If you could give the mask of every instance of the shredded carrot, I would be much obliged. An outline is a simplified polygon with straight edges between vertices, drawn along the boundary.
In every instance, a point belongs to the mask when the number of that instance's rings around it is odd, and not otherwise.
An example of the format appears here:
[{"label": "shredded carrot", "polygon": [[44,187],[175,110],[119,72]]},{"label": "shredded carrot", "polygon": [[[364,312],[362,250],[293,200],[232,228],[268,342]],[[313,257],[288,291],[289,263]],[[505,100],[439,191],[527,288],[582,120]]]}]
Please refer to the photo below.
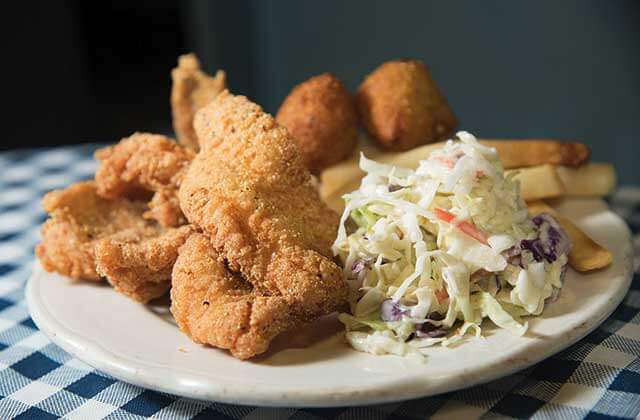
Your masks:
[{"label": "shredded carrot", "polygon": [[433,159],[441,163],[450,168],[453,168],[454,166],[454,162],[451,160],[447,158],[437,156],[439,157],[434,157]]},{"label": "shredded carrot", "polygon": [[484,232],[479,229],[474,225],[468,221],[456,221],[456,216],[452,213],[446,210],[440,208],[436,208],[435,211],[436,217],[444,222],[452,224],[457,227],[460,231],[482,243],[486,245],[488,244],[487,240],[487,236]]},{"label": "shredded carrot", "polygon": [[437,218],[447,223],[451,223],[455,218],[454,214],[448,211],[441,208],[435,208],[435,213]]},{"label": "shredded carrot", "polygon": [[449,297],[447,290],[444,288],[435,293],[437,299],[439,304],[443,301]]}]

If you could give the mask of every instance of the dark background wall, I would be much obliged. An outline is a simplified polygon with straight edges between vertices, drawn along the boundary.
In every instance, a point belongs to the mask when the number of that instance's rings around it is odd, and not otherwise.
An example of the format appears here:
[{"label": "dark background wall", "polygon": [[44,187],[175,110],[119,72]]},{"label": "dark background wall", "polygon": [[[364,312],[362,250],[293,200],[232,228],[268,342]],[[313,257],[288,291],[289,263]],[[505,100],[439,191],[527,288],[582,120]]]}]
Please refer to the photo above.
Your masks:
[{"label": "dark background wall", "polygon": [[68,1],[15,4],[7,26],[3,27],[5,102],[10,105],[2,148],[89,142],[112,142],[136,130],[171,132],[169,103],[170,71],[180,53],[196,51],[208,69],[225,68],[233,91],[246,94],[273,113],[294,84],[323,71],[333,71],[354,90],[363,76],[387,59],[407,57],[425,61],[460,119],[460,127],[484,137],[552,137],[585,141],[594,151],[594,159],[615,161],[623,183],[640,183],[640,171],[636,168],[640,150],[640,69],[640,3],[631,0],[611,2],[597,1],[476,2],[376,1],[125,1],[105,2]]}]

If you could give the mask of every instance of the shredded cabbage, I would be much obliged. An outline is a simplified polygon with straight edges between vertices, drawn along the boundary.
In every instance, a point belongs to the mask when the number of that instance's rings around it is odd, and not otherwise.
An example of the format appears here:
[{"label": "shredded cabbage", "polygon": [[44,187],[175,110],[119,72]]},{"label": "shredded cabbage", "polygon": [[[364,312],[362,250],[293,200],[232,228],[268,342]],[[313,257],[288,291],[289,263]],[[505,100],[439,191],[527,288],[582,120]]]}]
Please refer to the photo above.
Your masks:
[{"label": "shredded cabbage", "polygon": [[434,345],[451,346],[470,336],[481,337],[481,324],[485,318],[517,335],[525,334],[528,324],[521,317],[540,314],[562,285],[570,244],[560,225],[549,215],[530,219],[515,178],[505,174],[495,149],[483,146],[470,133],[458,132],[456,141],[450,139],[444,147],[433,152],[414,170],[378,163],[361,155],[360,166],[366,174],[359,189],[345,196],[346,204],[333,250],[344,264],[344,272],[351,289],[350,314],[341,314],[339,318],[347,330],[346,338],[356,350],[377,354],[390,354],[420,358],[420,349]]}]

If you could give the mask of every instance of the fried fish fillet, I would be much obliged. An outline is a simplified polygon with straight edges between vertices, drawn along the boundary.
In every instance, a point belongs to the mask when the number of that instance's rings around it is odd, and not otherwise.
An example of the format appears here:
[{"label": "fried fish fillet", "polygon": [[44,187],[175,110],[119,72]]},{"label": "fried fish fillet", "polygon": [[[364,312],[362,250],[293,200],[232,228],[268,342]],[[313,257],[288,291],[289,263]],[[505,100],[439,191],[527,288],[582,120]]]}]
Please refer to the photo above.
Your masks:
[{"label": "fried fish fillet", "polygon": [[146,133],[136,133],[129,137],[122,139],[118,144],[98,150],[95,155],[97,159],[101,161],[95,177],[98,188],[98,193],[105,198],[116,198],[120,197],[135,198],[141,195],[141,191],[148,191],[153,193],[149,208],[143,217],[157,220],[162,226],[169,227],[183,225],[185,220],[178,203],[177,192],[183,176],[194,155],[192,151],[178,144],[165,136]]},{"label": "fried fish fillet", "polygon": [[[203,230],[213,249],[226,264],[227,269],[251,285],[256,300],[246,309],[229,310],[226,314],[228,322],[210,325],[211,332],[206,340],[199,335],[197,339],[215,346],[221,345],[214,337],[234,334],[249,316],[249,329],[241,332],[231,349],[232,355],[244,359],[266,351],[271,340],[282,332],[334,311],[346,302],[347,290],[340,267],[333,261],[330,247],[337,231],[338,217],[321,202],[295,143],[285,128],[277,125],[273,118],[246,98],[224,92],[198,113],[194,124],[203,149],[192,162],[179,190],[180,205],[188,220]],[[184,317],[178,315],[177,319],[186,332],[198,329],[184,324]]]},{"label": "fried fish fillet", "polygon": [[237,342],[240,336],[249,330],[254,287],[239,275],[228,270],[220,256],[213,248],[207,238],[200,234],[195,234],[189,237],[181,249],[173,269],[171,295],[171,311],[180,329],[198,343],[210,344],[216,347],[235,351]]},{"label": "fried fish fillet", "polygon": [[52,271],[77,279],[97,281],[102,279],[96,270],[94,247],[96,241],[126,229],[143,229],[150,224],[142,218],[146,205],[141,202],[133,202],[125,199],[107,200],[98,196],[96,184],[92,181],[74,184],[65,189],[48,193],[43,197],[43,207],[50,217],[42,226],[42,241],[36,248],[36,254],[45,270]]},{"label": "fried fish fillet", "polygon": [[195,113],[210,102],[221,92],[226,88],[226,75],[224,71],[218,70],[214,78],[200,70],[200,64],[195,54],[187,54],[179,57],[178,66],[171,71],[172,81],[171,101],[174,129],[180,142],[195,151],[199,150],[198,140],[193,127],[193,121]]},{"label": "fried fish fillet", "polygon": [[235,357],[245,359],[266,351],[273,337],[297,324],[304,315],[298,307],[290,308],[290,300],[286,296],[270,295],[259,292],[239,274],[229,271],[223,258],[216,252],[207,238],[201,234],[193,234],[182,247],[173,271],[171,294],[171,310],[180,328],[196,342],[230,350]]},{"label": "fried fish fillet", "polygon": [[106,278],[116,291],[124,294],[137,301],[145,303],[166,293],[171,285],[171,273],[175,262],[178,256],[178,250],[192,232],[191,226],[187,225],[176,228],[164,229],[157,226],[140,229],[128,229],[97,241],[94,250],[96,261],[96,272]]},{"label": "fried fish fillet", "polygon": [[109,200],[98,195],[95,181],[76,183],[63,190],[48,193],[43,200],[43,206],[50,216],[42,227],[42,241],[36,248],[36,254],[45,270],[62,274],[77,280],[101,281],[104,276],[119,291],[138,301],[145,302],[166,292],[170,285],[170,273],[179,248],[190,233],[190,227],[186,226],[175,229],[164,229],[155,222],[143,219],[146,203],[120,198]]}]

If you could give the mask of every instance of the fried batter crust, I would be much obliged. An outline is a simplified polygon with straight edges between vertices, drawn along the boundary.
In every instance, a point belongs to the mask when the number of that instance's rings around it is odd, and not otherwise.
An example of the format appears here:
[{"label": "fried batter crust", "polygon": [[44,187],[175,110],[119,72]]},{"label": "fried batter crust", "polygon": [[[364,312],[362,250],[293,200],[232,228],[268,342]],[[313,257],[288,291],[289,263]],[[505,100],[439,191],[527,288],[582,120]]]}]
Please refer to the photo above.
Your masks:
[{"label": "fried batter crust", "polygon": [[171,73],[173,83],[171,94],[171,101],[174,129],[181,144],[195,151],[199,150],[198,140],[193,127],[193,121],[195,113],[210,102],[221,92],[226,88],[226,75],[224,71],[218,70],[214,78],[201,71],[200,64],[195,54],[187,54],[179,57],[178,62],[178,67],[174,68]]},{"label": "fried batter crust", "polygon": [[171,310],[181,330],[197,342],[229,350],[236,358],[245,359],[266,351],[272,339],[298,322],[302,315],[289,306],[286,297],[262,295],[238,274],[230,272],[226,267],[224,259],[215,251],[206,237],[200,234],[195,234],[190,237],[182,248],[173,270],[171,296]]},{"label": "fried batter crust", "polygon": [[[296,146],[285,128],[277,125],[273,118],[256,105],[245,98],[224,92],[196,115],[195,126],[203,149],[193,161],[179,191],[180,204],[188,220],[201,228],[209,238],[213,247],[226,262],[230,270],[239,274],[251,284],[257,295],[264,297],[265,313],[274,313],[266,308],[280,308],[284,299],[287,323],[282,329],[288,329],[331,312],[346,302],[347,290],[340,267],[333,262],[330,247],[335,237],[339,217],[322,203]],[[257,354],[247,338],[239,337],[235,345],[237,357],[245,358]],[[279,319],[270,315],[259,322],[268,324]],[[265,325],[255,325],[254,331],[268,331]],[[263,339],[268,343],[273,337],[264,332]]]},{"label": "fried batter crust", "polygon": [[137,301],[145,303],[166,293],[171,285],[171,272],[178,255],[178,250],[192,231],[191,226],[186,225],[178,228],[170,229],[164,229],[157,227],[149,227],[143,230],[137,229],[124,230],[106,238],[99,240],[95,245],[96,271],[102,276],[106,278],[116,291],[124,294]]},{"label": "fried batter crust", "polygon": [[295,87],[283,102],[276,116],[277,122],[287,128],[299,146],[304,161],[310,171],[317,175],[325,168],[341,161],[349,156],[355,148],[357,141],[358,118],[354,100],[341,81],[335,76],[329,73],[325,73],[311,78]]},{"label": "fried batter crust", "polygon": [[457,124],[456,118],[426,67],[422,62],[415,60],[399,60],[386,62],[365,78],[359,88],[357,95],[357,105],[361,121],[371,136],[387,149],[401,151],[444,138],[451,133]]},{"label": "fried batter crust", "polygon": [[45,270],[62,274],[77,280],[101,281],[104,277],[120,292],[137,301],[146,302],[165,293],[170,285],[170,274],[179,248],[191,232],[191,226],[165,229],[154,222],[142,218],[146,207],[145,202],[133,202],[124,198],[106,199],[98,195],[95,181],[76,183],[63,190],[51,192],[44,197],[43,206],[51,216],[42,227],[42,241],[36,248],[36,254]]},{"label": "fried batter crust", "polygon": [[140,190],[154,192],[149,205],[149,209],[144,216],[158,221],[162,226],[169,227],[178,226],[184,224],[185,220],[178,202],[177,191],[186,169],[194,157],[194,153],[165,136],[146,133],[136,133],[129,137],[122,139],[118,144],[101,149],[96,152],[95,157],[101,162],[96,174],[96,180],[99,195],[108,198],[116,198],[120,197],[133,198],[140,196]]},{"label": "fried batter crust", "polygon": [[126,199],[108,200],[98,196],[95,181],[76,183],[65,189],[48,193],[43,198],[43,207],[50,217],[42,226],[42,241],[36,248],[36,254],[45,270],[62,274],[77,279],[98,281],[102,278],[96,271],[94,248],[96,241],[126,229],[143,229],[149,225],[142,217],[146,207],[144,203],[132,202]]}]

